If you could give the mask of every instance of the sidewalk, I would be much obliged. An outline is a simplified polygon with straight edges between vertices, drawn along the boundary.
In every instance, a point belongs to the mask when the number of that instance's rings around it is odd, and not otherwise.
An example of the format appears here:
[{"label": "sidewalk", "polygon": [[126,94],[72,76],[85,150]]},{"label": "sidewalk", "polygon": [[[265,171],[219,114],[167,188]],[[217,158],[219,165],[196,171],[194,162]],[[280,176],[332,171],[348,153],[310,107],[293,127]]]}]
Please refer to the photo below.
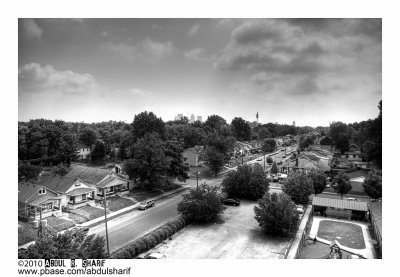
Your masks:
[{"label": "sidewalk", "polygon": [[[90,228],[102,223],[105,221],[104,216],[97,218],[90,221],[85,222],[81,224],[76,224],[75,226],[65,230],[58,232],[58,234],[61,234],[66,231],[75,228],[85,227],[89,227]],[[111,220],[116,218],[124,214],[128,213],[137,208],[140,204],[141,203],[137,203],[133,205],[111,213],[107,214],[107,220]],[[184,185],[186,186],[181,186],[181,187],[166,193],[153,198],[155,201],[165,198],[183,191],[191,187],[188,185]],[[35,241],[33,241],[26,244],[19,246],[18,249],[22,248],[26,248],[35,243]]]}]

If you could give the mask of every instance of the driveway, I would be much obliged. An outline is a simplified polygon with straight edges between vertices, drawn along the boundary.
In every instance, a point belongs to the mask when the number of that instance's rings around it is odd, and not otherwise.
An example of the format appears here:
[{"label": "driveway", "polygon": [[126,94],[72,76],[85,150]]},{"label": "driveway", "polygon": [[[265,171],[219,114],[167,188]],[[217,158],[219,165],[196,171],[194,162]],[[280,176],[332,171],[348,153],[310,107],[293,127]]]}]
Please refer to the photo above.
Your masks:
[{"label": "driveway", "polygon": [[241,206],[237,207],[228,206],[224,213],[216,223],[202,224],[195,224],[185,228],[180,232],[170,241],[155,248],[152,252],[159,252],[165,254],[167,258],[174,259],[235,259],[239,258],[264,259],[279,259],[284,258],[285,251],[289,244],[290,238],[269,236],[263,233],[257,222],[254,218],[254,210],[255,202],[246,201],[242,201]]}]

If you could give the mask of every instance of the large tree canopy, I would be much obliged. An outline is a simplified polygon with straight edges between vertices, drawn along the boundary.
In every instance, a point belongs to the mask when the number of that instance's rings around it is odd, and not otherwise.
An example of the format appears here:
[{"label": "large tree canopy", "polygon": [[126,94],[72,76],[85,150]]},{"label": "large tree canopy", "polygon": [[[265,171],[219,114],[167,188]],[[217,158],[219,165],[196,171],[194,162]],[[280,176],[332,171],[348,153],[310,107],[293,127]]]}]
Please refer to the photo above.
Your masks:
[{"label": "large tree canopy", "polygon": [[153,133],[157,133],[160,137],[162,139],[164,139],[165,133],[166,131],[165,124],[161,118],[157,118],[155,114],[153,112],[149,112],[145,111],[135,115],[134,120],[132,124],[132,132],[134,141],[145,136],[147,134]]},{"label": "large tree canopy", "polygon": [[352,187],[349,176],[343,171],[339,171],[339,173],[334,177],[333,182],[333,187],[337,193],[341,195],[341,198],[343,198],[343,194],[345,194],[348,192],[352,189]]},{"label": "large tree canopy", "polygon": [[330,126],[330,130],[329,135],[332,140],[335,147],[342,153],[344,153],[348,151],[350,146],[350,135],[348,127],[345,123],[339,122],[332,122]]},{"label": "large tree canopy", "polygon": [[382,197],[382,180],[381,176],[378,175],[370,172],[367,178],[365,178],[363,185],[364,191],[373,199],[378,199]]},{"label": "large tree canopy", "polygon": [[255,166],[251,166],[247,165],[241,166],[236,171],[232,171],[228,173],[221,184],[223,192],[227,193],[229,197],[238,198],[243,198],[252,200],[256,200],[262,197],[267,190],[268,192],[269,184],[265,175],[263,169],[260,165],[256,164]]},{"label": "large tree canopy", "polygon": [[314,190],[314,195],[319,194],[323,192],[326,186],[326,179],[327,177],[325,173],[320,170],[311,170],[308,174],[309,177],[311,178]]},{"label": "large tree canopy", "polygon": [[310,195],[314,192],[313,183],[312,179],[306,174],[301,171],[296,171],[289,175],[287,180],[284,184],[283,188],[283,192],[289,195],[293,201],[297,204],[307,204],[309,200]]},{"label": "large tree canopy", "polygon": [[218,191],[218,187],[214,186],[210,186],[206,184],[202,184],[195,188],[191,188],[188,193],[183,195],[182,201],[178,203],[178,211],[184,216],[188,217],[196,222],[208,222],[214,220],[217,216],[223,212],[225,208],[222,204],[219,195]]},{"label": "large tree canopy", "polygon": [[267,233],[275,235],[293,236],[296,232],[299,221],[299,217],[297,212],[295,203],[291,200],[289,196],[284,193],[276,194],[278,193],[271,193],[273,194],[266,193],[262,199],[258,200],[258,206],[254,207],[255,214],[255,218],[259,224],[260,227]]},{"label": "large tree canopy", "polygon": [[97,139],[97,135],[96,131],[91,128],[84,128],[86,129],[82,130],[79,138],[80,142],[81,142],[86,145],[90,147],[91,146],[95,144]]},{"label": "large tree canopy", "polygon": [[215,147],[211,146],[209,146],[206,151],[205,158],[205,163],[215,175],[216,176],[223,167],[226,162],[226,155],[218,151]]},{"label": "large tree canopy", "polygon": [[269,153],[273,152],[276,148],[277,144],[275,139],[271,138],[269,138],[265,140],[262,146],[262,151],[265,153]]},{"label": "large tree canopy", "polygon": [[249,124],[244,120],[240,117],[236,117],[232,120],[231,124],[231,128],[233,132],[233,134],[236,138],[237,140],[242,141],[249,141],[251,137],[251,128]]}]

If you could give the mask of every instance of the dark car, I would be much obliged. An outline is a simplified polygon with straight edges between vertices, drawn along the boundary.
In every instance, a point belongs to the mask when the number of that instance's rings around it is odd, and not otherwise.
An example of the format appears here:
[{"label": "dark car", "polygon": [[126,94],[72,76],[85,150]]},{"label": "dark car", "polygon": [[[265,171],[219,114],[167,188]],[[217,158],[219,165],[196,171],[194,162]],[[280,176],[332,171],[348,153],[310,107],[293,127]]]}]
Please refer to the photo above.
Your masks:
[{"label": "dark car", "polygon": [[236,199],[225,199],[224,201],[223,199],[223,204],[227,205],[238,206],[240,205],[240,201]]}]

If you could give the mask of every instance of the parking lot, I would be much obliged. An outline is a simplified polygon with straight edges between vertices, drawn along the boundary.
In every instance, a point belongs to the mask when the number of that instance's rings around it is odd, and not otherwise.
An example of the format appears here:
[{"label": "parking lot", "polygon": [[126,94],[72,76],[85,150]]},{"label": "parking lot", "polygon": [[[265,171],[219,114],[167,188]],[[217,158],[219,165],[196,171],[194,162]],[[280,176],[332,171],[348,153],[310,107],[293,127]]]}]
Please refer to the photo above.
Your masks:
[{"label": "parking lot", "polygon": [[254,218],[254,210],[255,202],[246,201],[242,201],[241,205],[237,207],[228,206],[223,215],[215,223],[201,224],[194,224],[182,230],[171,240],[163,244],[152,250],[152,252],[160,252],[170,259],[202,259],[223,259],[240,258],[279,259],[284,258],[285,251],[289,244],[290,238],[269,236],[263,233],[257,222]]}]

